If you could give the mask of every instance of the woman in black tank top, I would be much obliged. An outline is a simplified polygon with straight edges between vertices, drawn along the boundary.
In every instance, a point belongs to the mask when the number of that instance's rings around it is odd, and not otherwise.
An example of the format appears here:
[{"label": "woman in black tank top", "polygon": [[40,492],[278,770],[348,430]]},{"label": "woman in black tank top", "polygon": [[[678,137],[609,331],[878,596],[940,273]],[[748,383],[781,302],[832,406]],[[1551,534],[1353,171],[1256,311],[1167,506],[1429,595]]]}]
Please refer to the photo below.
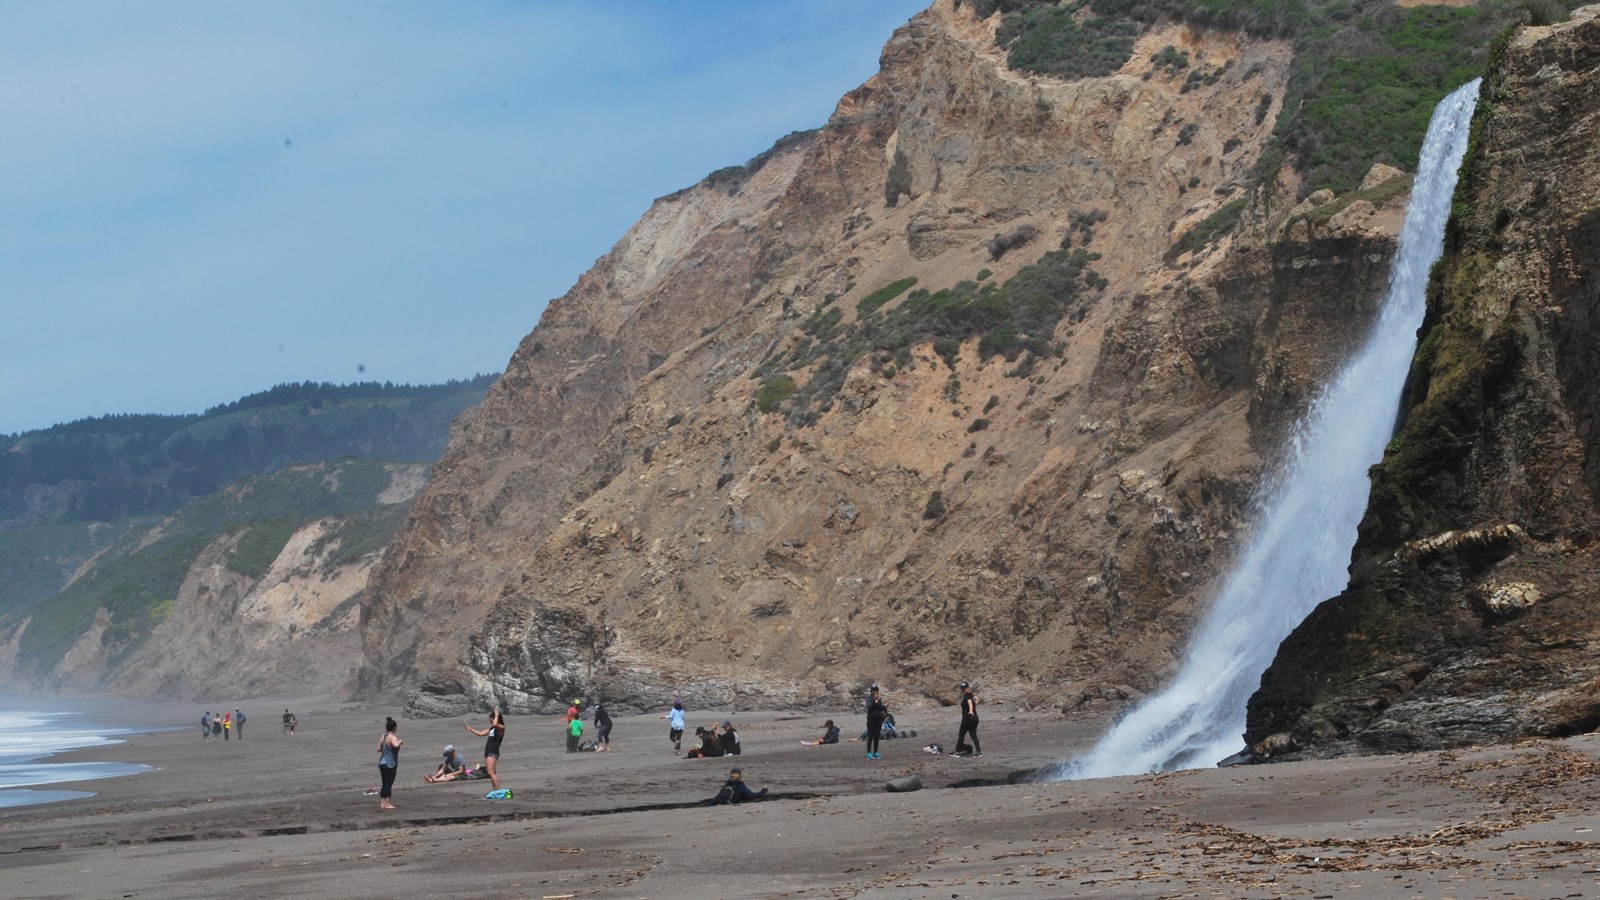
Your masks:
[{"label": "woman in black tank top", "polygon": [[497,773],[497,764],[501,751],[501,745],[506,729],[504,716],[502,708],[491,709],[489,726],[481,731],[466,724],[466,730],[475,735],[487,738],[484,752],[486,769],[494,789],[499,791],[500,785]]}]

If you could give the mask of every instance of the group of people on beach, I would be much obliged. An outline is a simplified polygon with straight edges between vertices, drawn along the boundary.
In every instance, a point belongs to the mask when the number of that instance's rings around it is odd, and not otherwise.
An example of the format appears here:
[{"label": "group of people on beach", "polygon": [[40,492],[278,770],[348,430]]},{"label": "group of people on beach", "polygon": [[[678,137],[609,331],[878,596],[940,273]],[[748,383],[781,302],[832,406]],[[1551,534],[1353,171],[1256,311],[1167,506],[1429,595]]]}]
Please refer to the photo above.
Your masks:
[{"label": "group of people on beach", "polygon": [[231,712],[225,711],[215,715],[208,709],[202,716],[200,722],[203,742],[214,738],[226,741],[235,736],[242,740],[244,736],[245,714],[237,708]]},{"label": "group of people on beach", "polygon": [[[502,788],[497,769],[506,732],[504,707],[491,708],[487,725],[481,729],[464,723],[465,731],[486,739],[483,763],[474,768],[453,744],[445,745],[442,763],[423,780],[434,783],[488,778],[492,786],[489,797],[510,798],[510,790]],[[592,715],[596,725],[594,747],[583,746],[583,700],[573,699],[564,718],[567,752],[578,752],[582,749],[609,750],[612,721],[602,702],[595,705]],[[740,737],[731,720],[725,720],[718,725],[697,727],[698,745],[682,755],[686,758],[709,758],[743,754]],[[397,734],[398,722],[387,716],[385,731],[378,744],[380,785],[378,792],[381,810],[396,809],[391,799],[402,741]],[[881,746],[885,725],[893,721],[888,702],[878,684],[872,684],[865,699],[866,729],[861,739],[867,743],[867,760],[882,760]],[[982,756],[978,735],[978,697],[967,681],[960,682],[960,725],[954,755]],[[766,797],[766,786],[755,792],[743,782],[742,768],[733,767],[723,789],[706,804],[735,803]],[[668,738],[675,754],[681,751],[687,715],[681,699],[676,699],[662,718],[668,722]],[[820,740],[801,742],[808,745],[838,744],[841,730],[829,719]],[[236,711],[231,717],[237,727],[243,724],[243,714]],[[290,731],[291,715],[285,709],[285,728]],[[925,749],[943,752],[936,743]],[[209,711],[203,725],[211,723]]]},{"label": "group of people on beach", "polygon": [[[443,763],[430,775],[425,775],[423,780],[433,783],[486,777],[492,784],[491,796],[497,795],[509,798],[511,793],[501,788],[497,767],[506,730],[503,707],[491,708],[488,725],[480,730],[467,723],[465,729],[476,736],[485,737],[484,761],[479,767],[469,768],[466,760],[451,743],[445,747]],[[392,789],[397,772],[399,755],[404,741],[397,734],[398,724],[392,716],[385,719],[385,731],[378,744],[378,765],[380,781],[378,792],[381,810],[392,810],[397,808],[392,802]]]},{"label": "group of people on beach", "polygon": [[[203,742],[216,738],[226,741],[236,737],[242,741],[247,717],[242,709],[236,708],[231,712],[225,711],[215,714],[208,710],[201,717],[200,723]],[[283,732],[287,735],[295,735],[298,725],[297,717],[285,707],[282,718]]]}]

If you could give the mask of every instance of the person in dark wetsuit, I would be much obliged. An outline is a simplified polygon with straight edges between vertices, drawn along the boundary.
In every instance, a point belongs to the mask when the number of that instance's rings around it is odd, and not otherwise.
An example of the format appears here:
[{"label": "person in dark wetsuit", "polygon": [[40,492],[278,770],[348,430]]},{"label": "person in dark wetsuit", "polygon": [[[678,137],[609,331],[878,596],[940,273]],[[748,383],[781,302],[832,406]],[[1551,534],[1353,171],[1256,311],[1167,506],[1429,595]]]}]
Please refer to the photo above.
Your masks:
[{"label": "person in dark wetsuit", "polygon": [[880,744],[882,727],[889,710],[881,695],[878,684],[873,684],[870,688],[866,706],[867,722],[867,759],[881,759]]},{"label": "person in dark wetsuit", "polygon": [[605,751],[610,749],[610,742],[609,737],[612,727],[612,720],[602,701],[595,706],[593,715],[597,730],[595,740],[597,751]]},{"label": "person in dark wetsuit", "polygon": [[978,701],[968,682],[962,681],[959,686],[963,693],[960,702],[961,714],[960,727],[955,747],[960,748],[964,738],[970,735],[973,751],[972,756],[982,756],[977,732],[979,721],[977,710]]},{"label": "person in dark wetsuit", "polygon": [[403,741],[396,735],[397,723],[392,717],[386,717],[386,733],[380,740],[379,748],[380,754],[378,765],[381,783],[380,792],[380,810],[392,810],[397,808],[391,801],[391,793],[397,770],[399,752]]},{"label": "person in dark wetsuit", "polygon": [[486,769],[494,790],[500,790],[500,784],[497,773],[497,763],[501,753],[501,745],[506,729],[503,709],[497,707],[491,710],[489,726],[482,730],[473,728],[469,725],[464,726],[471,734],[487,738],[484,753]]}]

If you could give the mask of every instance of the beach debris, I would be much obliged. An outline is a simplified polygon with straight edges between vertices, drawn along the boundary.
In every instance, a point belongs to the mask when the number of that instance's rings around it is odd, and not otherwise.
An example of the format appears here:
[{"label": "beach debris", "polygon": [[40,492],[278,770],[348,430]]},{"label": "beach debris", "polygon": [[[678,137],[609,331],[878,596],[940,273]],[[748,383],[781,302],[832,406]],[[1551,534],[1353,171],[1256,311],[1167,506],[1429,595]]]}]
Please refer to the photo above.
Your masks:
[{"label": "beach debris", "polygon": [[922,789],[922,783],[920,777],[913,775],[889,780],[885,785],[885,790],[891,792],[912,792]]}]

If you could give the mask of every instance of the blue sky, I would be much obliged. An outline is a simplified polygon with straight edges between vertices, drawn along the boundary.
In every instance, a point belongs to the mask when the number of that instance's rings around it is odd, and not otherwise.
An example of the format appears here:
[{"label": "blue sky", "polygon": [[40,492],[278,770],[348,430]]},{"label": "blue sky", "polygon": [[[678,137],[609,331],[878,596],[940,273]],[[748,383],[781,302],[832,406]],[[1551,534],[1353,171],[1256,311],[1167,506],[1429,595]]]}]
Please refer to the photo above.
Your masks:
[{"label": "blue sky", "polygon": [[732,0],[696,2],[260,3],[0,2],[0,434],[111,412],[191,412],[290,380],[422,382],[500,371],[550,299],[563,293],[658,197],[693,183],[715,168],[745,161],[788,132],[823,124],[841,95],[874,74],[883,42],[929,0]]}]

